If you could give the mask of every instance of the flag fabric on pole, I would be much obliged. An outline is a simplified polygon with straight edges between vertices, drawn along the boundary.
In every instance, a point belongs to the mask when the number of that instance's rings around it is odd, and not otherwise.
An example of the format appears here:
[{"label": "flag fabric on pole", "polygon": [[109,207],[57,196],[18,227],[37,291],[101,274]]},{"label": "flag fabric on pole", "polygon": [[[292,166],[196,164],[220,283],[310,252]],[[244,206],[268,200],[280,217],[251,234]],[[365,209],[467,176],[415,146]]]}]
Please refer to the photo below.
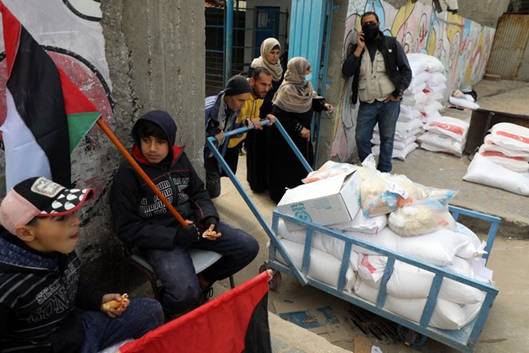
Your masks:
[{"label": "flag fabric on pole", "polygon": [[0,128],[5,148],[6,170],[6,186],[8,190],[20,181],[33,176],[44,176],[66,186],[71,185],[71,168],[70,153],[90,129],[100,116],[95,107],[71,81],[65,73],[57,67],[51,58],[14,16],[4,4],[0,1],[0,9],[2,17],[8,76],[6,91],[6,117],[0,119]]},{"label": "flag fabric on pole", "polygon": [[268,295],[268,274],[264,272],[258,276],[231,290],[202,306],[150,332],[140,339],[127,343],[119,349],[120,353],[151,353],[174,352],[197,353],[211,352],[220,353],[272,353],[271,346],[268,317],[267,303]]}]

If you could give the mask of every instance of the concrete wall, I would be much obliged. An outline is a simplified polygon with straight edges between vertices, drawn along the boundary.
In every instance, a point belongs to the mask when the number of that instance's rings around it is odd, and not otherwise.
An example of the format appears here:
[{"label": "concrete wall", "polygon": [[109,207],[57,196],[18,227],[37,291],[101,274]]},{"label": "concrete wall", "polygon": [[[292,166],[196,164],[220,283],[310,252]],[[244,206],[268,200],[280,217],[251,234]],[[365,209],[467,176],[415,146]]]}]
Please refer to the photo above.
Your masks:
[{"label": "concrete wall", "polygon": [[[75,1],[75,6],[68,1],[58,0],[29,0],[25,1],[7,0],[6,4],[40,44],[58,47],[61,51],[50,50],[49,54],[59,67],[63,69],[92,102],[126,145],[130,146],[130,130],[134,121],[143,113],[152,109],[167,110],[175,119],[178,127],[177,142],[186,146],[186,152],[199,171],[203,174],[201,161],[204,138],[203,119],[205,34],[204,29],[204,3],[199,1],[171,0],[117,0],[98,2],[91,0]],[[120,269],[124,265],[120,242],[112,235],[108,202],[108,193],[114,172],[121,158],[117,151],[96,126],[72,154],[72,178],[78,185],[87,185],[96,189],[96,201],[83,210],[81,239],[78,249],[92,270],[92,275],[118,283],[127,278]],[[5,82],[5,59],[0,65],[0,81]],[[0,113],[5,112],[5,102],[0,101]]]}]

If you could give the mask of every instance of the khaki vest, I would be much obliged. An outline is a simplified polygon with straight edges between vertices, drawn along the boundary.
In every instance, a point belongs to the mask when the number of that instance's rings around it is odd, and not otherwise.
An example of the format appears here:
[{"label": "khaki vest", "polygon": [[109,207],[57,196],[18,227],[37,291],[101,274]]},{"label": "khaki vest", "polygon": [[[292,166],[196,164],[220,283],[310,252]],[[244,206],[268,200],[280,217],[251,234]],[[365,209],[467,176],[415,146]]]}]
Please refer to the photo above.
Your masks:
[{"label": "khaki vest", "polygon": [[359,80],[359,99],[361,102],[370,103],[374,102],[375,100],[382,101],[389,95],[395,91],[395,87],[387,74],[383,55],[377,50],[375,55],[375,59],[372,62],[367,47],[364,51],[361,61]]}]

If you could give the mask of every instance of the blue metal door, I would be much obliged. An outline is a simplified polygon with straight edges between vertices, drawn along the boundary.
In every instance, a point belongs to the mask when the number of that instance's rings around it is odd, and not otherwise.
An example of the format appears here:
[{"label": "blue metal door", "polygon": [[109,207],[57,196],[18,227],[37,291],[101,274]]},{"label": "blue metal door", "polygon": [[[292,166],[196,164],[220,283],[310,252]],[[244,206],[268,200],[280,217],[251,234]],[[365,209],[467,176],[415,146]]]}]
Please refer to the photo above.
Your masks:
[{"label": "blue metal door", "polygon": [[271,37],[278,38],[279,36],[280,7],[264,7],[258,6],[256,8],[255,17],[256,21],[255,38],[254,57],[258,57],[260,54],[260,46],[262,42],[267,38]]},{"label": "blue metal door", "polygon": [[317,91],[323,78],[320,75],[325,56],[324,48],[330,47],[324,44],[324,38],[325,28],[330,22],[326,21],[328,14],[328,4],[332,0],[292,0],[291,7],[291,15],[289,37],[289,58],[300,56],[307,58],[310,61],[312,69],[312,83],[315,90]]}]

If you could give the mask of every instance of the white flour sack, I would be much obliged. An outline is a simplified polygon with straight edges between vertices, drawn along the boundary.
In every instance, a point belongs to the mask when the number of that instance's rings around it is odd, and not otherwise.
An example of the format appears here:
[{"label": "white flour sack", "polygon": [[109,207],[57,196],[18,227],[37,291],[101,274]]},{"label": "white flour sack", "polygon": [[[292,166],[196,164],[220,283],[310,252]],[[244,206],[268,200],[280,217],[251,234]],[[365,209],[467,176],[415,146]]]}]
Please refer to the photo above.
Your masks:
[{"label": "white flour sack", "polygon": [[441,61],[438,59],[436,57],[421,53],[411,53],[406,55],[414,74],[417,72],[426,71],[431,73],[438,72],[444,72],[445,68]]},{"label": "white flour sack", "polygon": [[[427,299],[434,276],[433,273],[397,260],[395,262],[392,275],[388,281],[386,286],[388,294],[398,298],[409,299]],[[475,288],[450,279],[444,278],[439,293],[439,298],[458,304],[473,304],[481,302],[484,297],[483,292]],[[364,255],[359,263],[358,276],[370,286],[378,289],[387,263],[387,257],[374,255]],[[445,269],[468,277],[473,278],[473,272],[467,260],[455,257],[453,265]]]},{"label": "white flour sack", "polygon": [[[338,284],[338,278],[340,270],[341,262],[334,257],[322,251],[315,249],[311,249],[311,259],[308,274],[311,277],[327,284],[332,287],[336,288]],[[281,240],[287,251],[292,261],[297,268],[301,270],[304,249],[304,245],[284,239]],[[346,273],[346,281],[344,290],[351,293],[356,279],[356,276],[353,270],[349,268]],[[286,264],[286,261],[281,261]]]},{"label": "white flour sack", "polygon": [[[345,242],[344,241],[320,232],[315,231],[312,240],[312,248],[323,252],[333,257],[341,263],[345,246]],[[306,229],[292,231],[288,231],[287,226],[281,219],[278,226],[278,235],[285,239],[298,244],[304,245],[306,237]],[[356,272],[359,258],[359,255],[352,250],[350,258],[350,264]]]},{"label": "white flour sack", "polygon": [[[425,235],[406,238],[400,237],[388,228],[384,228],[381,232],[373,235],[369,235],[353,232],[347,232],[345,233],[355,238],[409,257],[431,264],[441,266],[450,266],[454,261],[455,256],[467,259],[483,255],[483,247],[478,237],[472,232],[465,233],[460,230],[454,231],[447,229],[442,229],[432,233]],[[359,253],[368,254],[375,254],[374,252],[365,249],[359,246],[353,249]]]},{"label": "white flour sack", "polygon": [[342,223],[329,226],[331,228],[343,231],[349,231],[370,234],[375,234],[379,232],[386,227],[387,223],[387,216],[385,215],[370,217],[365,216],[363,212],[358,212],[354,220],[350,222]]},{"label": "white flour sack", "polygon": [[425,130],[436,133],[440,135],[445,135],[450,137],[459,142],[464,142],[466,138],[469,127],[468,123],[459,119],[454,118],[445,116],[440,117],[442,118],[435,118],[428,122],[424,127]]},{"label": "white flour sack", "polygon": [[[429,326],[440,329],[457,330],[465,326],[473,320],[478,313],[481,307],[481,303],[462,306],[439,298],[431,318]],[[388,295],[385,303],[384,308],[398,315],[418,323],[419,322],[426,303],[426,299],[403,299]],[[364,281],[359,279],[356,282],[354,289],[355,294],[368,301],[375,303],[377,298],[378,289],[371,287]]]},{"label": "white flour sack", "polygon": [[500,123],[493,126],[490,131],[494,138],[493,142],[503,147],[517,151],[529,151],[529,129],[515,124],[509,123]]},{"label": "white flour sack", "polygon": [[508,169],[477,153],[474,157],[468,168],[463,180],[476,183],[490,186],[498,188],[522,195],[529,196],[529,173],[518,173]]},{"label": "white flour sack", "polygon": [[519,157],[511,157],[506,155],[501,152],[495,151],[487,151],[484,144],[480,148],[478,153],[483,157],[503,167],[515,172],[522,173],[529,173],[529,158]]},{"label": "white flour sack", "polygon": [[434,152],[443,152],[455,155],[461,158],[464,146],[463,143],[445,135],[440,135],[436,133],[432,132],[427,132],[416,139],[420,142],[420,147],[423,149]]},{"label": "white flour sack", "polygon": [[484,151],[491,152],[499,152],[506,156],[511,157],[521,157],[529,160],[529,150],[526,151],[522,150],[519,151],[507,148],[497,144],[494,142],[502,139],[501,137],[495,136],[491,134],[485,135],[484,144],[480,147],[482,147]]},{"label": "white flour sack", "polygon": [[[396,148],[394,145],[394,148],[392,152],[392,158],[394,159],[398,159],[404,161],[405,161],[408,154],[412,152],[416,149],[417,149],[419,145],[417,143],[413,142],[411,144],[404,146],[398,146],[404,148]],[[377,145],[372,148],[372,153],[377,156],[380,154],[380,147],[381,146]]]}]

